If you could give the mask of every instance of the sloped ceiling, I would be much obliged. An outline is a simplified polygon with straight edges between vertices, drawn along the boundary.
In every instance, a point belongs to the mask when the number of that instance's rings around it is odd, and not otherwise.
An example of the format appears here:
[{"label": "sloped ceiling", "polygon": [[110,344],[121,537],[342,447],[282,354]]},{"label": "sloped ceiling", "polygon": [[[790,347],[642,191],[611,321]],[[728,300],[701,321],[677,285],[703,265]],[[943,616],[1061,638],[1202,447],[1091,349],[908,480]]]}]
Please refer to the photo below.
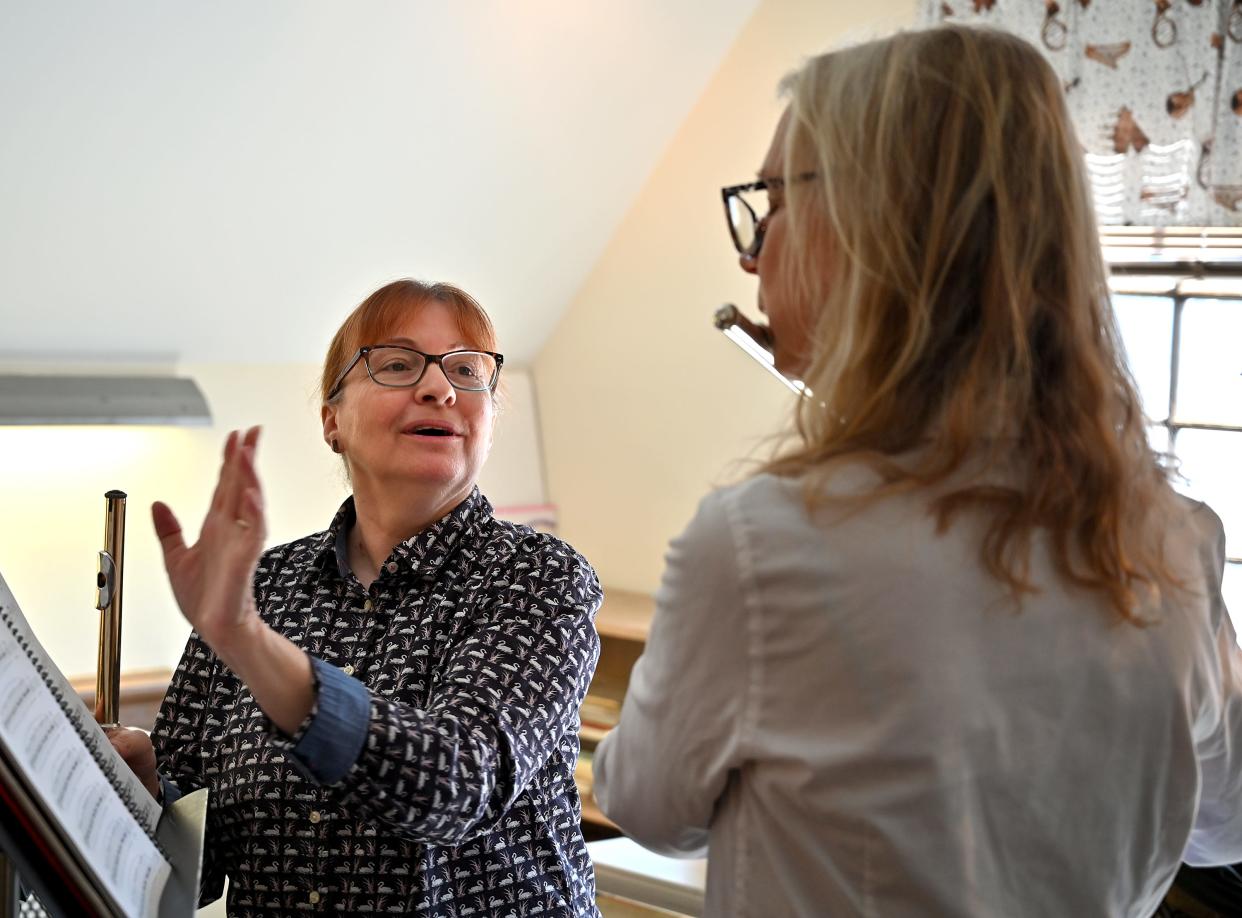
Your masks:
[{"label": "sloped ceiling", "polygon": [[0,5],[0,360],[217,362],[317,361],[346,311],[380,283],[405,275],[454,281],[478,296],[496,320],[507,357],[518,365],[532,360],[758,0],[478,0],[469,3],[296,0],[98,3],[93,0],[5,0]]}]

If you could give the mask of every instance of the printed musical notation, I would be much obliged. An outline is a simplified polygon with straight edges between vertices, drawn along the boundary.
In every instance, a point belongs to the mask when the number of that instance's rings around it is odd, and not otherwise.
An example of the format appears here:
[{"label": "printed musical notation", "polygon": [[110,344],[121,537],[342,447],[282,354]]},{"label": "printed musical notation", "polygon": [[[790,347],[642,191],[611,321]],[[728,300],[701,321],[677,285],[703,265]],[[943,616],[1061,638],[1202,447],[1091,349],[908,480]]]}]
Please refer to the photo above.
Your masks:
[{"label": "printed musical notation", "polygon": [[123,915],[156,916],[171,869],[156,840],[155,829],[162,810],[128,768],[35,639],[4,582],[0,579],[0,704],[0,753],[26,784],[25,793],[36,801],[43,815],[61,831],[61,841],[74,850]]}]

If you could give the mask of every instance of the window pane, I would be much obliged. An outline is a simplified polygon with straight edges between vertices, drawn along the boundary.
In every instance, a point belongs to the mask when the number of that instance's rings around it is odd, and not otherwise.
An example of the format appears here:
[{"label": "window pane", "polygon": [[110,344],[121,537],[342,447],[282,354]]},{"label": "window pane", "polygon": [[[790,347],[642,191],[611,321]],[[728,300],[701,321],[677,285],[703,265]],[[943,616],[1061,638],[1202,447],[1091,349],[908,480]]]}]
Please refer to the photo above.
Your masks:
[{"label": "window pane", "polygon": [[1112,298],[1114,312],[1125,349],[1128,366],[1137,383],[1145,414],[1152,420],[1161,421],[1168,417],[1171,359],[1173,310],[1172,300],[1166,297],[1123,295],[1115,294]]},{"label": "window pane", "polygon": [[1223,586],[1224,599],[1235,629],[1239,636],[1239,643],[1242,644],[1242,564],[1232,563],[1226,565]]},{"label": "window pane", "polygon": [[1196,430],[1179,430],[1176,439],[1176,452],[1181,461],[1180,472],[1188,481],[1178,483],[1178,488],[1196,499],[1206,501],[1224,522],[1227,539],[1227,553],[1234,557],[1242,555],[1242,485],[1242,433]]},{"label": "window pane", "polygon": [[1177,421],[1242,425],[1242,301],[1231,300],[1194,299],[1186,301],[1182,315],[1177,404]]}]

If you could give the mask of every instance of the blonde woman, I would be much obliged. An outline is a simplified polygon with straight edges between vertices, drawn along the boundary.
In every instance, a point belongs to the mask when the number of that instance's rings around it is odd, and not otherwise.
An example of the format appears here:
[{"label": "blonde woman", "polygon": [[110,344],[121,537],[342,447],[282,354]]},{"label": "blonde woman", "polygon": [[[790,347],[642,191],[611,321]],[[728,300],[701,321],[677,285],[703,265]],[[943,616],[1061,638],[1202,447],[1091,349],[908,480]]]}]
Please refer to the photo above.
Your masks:
[{"label": "blonde woman", "polygon": [[[757,476],[709,495],[670,553],[650,641],[632,676],[620,723],[595,755],[595,793],[604,811],[644,845],[669,854],[709,854],[707,910],[710,915],[997,915],[1150,916],[1183,860],[1203,864],[1242,860],[1242,660],[1221,596],[1224,533],[1213,511],[1175,496],[1148,445],[1135,389],[1121,361],[1081,157],[1055,75],[1032,47],[1001,33],[950,27],[906,34],[816,58],[787,80],[789,104],[757,183],[725,191],[743,270],[756,274],[781,369],[804,380],[813,394],[798,401],[794,442]],[[762,221],[734,199],[766,191]]]}]

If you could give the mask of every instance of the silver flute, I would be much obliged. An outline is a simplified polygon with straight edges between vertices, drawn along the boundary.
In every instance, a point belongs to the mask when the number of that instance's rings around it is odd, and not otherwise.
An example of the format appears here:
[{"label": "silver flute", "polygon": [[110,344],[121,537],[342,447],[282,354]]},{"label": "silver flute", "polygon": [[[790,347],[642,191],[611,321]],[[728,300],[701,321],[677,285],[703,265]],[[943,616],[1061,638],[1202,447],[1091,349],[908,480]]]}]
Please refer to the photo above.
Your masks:
[{"label": "silver flute", "polygon": [[769,327],[753,321],[747,317],[734,304],[724,304],[714,312],[714,326],[722,331],[727,337],[792,391],[803,396],[807,391],[804,385],[798,380],[791,379],[776,368],[772,335]]}]

